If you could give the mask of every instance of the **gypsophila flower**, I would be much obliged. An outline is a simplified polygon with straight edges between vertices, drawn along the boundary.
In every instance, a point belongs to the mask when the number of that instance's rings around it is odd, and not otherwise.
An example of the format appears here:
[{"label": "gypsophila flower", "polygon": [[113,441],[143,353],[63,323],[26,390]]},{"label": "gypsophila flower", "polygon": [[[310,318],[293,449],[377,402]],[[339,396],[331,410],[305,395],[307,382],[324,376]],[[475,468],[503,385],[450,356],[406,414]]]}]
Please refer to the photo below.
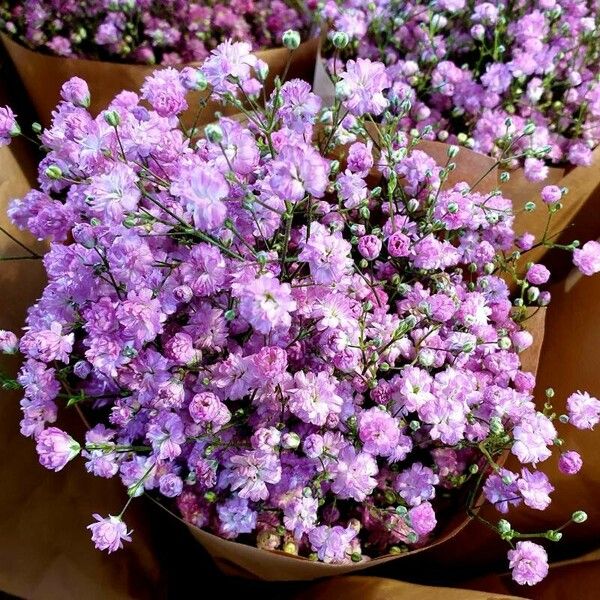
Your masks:
[{"label": "gypsophila flower", "polygon": [[515,549],[508,552],[509,564],[512,571],[513,580],[522,585],[534,585],[544,579],[548,572],[548,557],[546,552],[542,546],[529,541],[521,541],[516,543]]},{"label": "gypsophila flower", "polygon": [[600,272],[600,243],[592,240],[587,242],[580,248],[576,248],[573,252],[573,264],[585,275],[590,276]]},{"label": "gypsophila flower", "polygon": [[590,396],[587,392],[578,392],[571,395],[567,400],[567,411],[569,418],[569,422],[579,429],[592,429],[600,420],[600,400]]},{"label": "gypsophila flower", "polygon": [[106,550],[109,554],[123,547],[123,541],[131,542],[131,531],[127,531],[127,527],[120,517],[111,516],[104,518],[97,514],[93,515],[97,522],[93,523],[88,526],[92,533],[92,540],[96,548],[100,550]]}]

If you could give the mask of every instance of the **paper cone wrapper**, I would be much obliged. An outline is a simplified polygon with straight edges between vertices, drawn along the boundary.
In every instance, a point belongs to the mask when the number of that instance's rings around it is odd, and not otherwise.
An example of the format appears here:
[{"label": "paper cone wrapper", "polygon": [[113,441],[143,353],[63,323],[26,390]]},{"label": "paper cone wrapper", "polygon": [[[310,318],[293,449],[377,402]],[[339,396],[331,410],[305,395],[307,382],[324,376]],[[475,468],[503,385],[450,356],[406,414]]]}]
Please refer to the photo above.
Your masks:
[{"label": "paper cone wrapper", "polygon": [[[161,67],[160,65],[141,65],[52,56],[31,50],[1,34],[4,45],[24,85],[41,122],[45,127],[50,124],[52,112],[60,100],[60,90],[63,83],[73,76],[78,76],[89,84],[91,98],[90,111],[94,116],[107,107],[114,97],[123,90],[138,92],[143,84],[145,78]],[[310,81],[313,76],[318,45],[318,38],[312,38],[302,44],[293,52],[287,79],[299,78]],[[198,126],[214,121],[215,110],[226,112],[220,104],[209,102],[198,115],[198,108],[200,100],[206,97],[206,93],[192,92],[186,97],[190,108],[181,116],[185,125],[190,126],[196,121]],[[272,92],[275,75],[282,76],[290,54],[286,48],[281,47],[257,51],[256,56],[268,64],[269,70],[266,86],[267,93]],[[201,62],[178,66],[200,66]]]},{"label": "paper cone wrapper", "polygon": [[[515,230],[518,235],[527,232],[532,233],[538,241],[543,237],[547,219],[547,212],[540,199],[541,189],[548,184],[568,188],[568,193],[562,199],[563,208],[553,216],[548,234],[554,242],[564,244],[579,239],[582,243],[597,236],[600,223],[600,146],[593,151],[591,166],[586,167],[580,166],[571,168],[553,167],[549,168],[549,176],[545,181],[536,183],[527,180],[522,169],[511,171],[509,181],[500,185],[504,196],[513,200],[515,211],[520,211],[516,218]],[[551,268],[555,281],[567,275],[571,265],[569,253],[558,250],[550,250],[546,247],[539,247],[526,254],[529,262],[543,262]],[[537,209],[529,214],[522,210],[524,203],[535,200]]]}]

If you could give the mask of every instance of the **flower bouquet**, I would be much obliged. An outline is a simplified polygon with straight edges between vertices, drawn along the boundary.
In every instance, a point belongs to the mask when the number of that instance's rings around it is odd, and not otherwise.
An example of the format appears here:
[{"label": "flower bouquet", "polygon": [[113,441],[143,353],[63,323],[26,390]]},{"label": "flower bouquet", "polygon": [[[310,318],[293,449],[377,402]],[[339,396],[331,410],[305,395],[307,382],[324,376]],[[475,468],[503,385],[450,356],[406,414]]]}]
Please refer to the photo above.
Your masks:
[{"label": "flower bouquet", "polygon": [[[187,65],[198,66],[221,41],[230,38],[244,42],[270,67],[265,89],[271,91],[275,75],[281,76],[286,69],[291,77],[311,78],[314,67],[317,41],[310,36],[310,17],[302,4],[293,0],[228,0],[195,3],[181,0],[158,1],[150,0],[95,0],[84,2],[68,0],[30,0],[26,2],[2,0],[0,4],[0,31],[6,48],[42,122],[48,125],[63,82],[75,75],[86,80],[92,92],[90,110],[94,116],[109,103],[116,94],[124,90],[138,91],[147,77],[160,65],[181,68]],[[191,94],[189,99],[191,108],[185,115],[187,126],[203,124],[210,120],[216,108],[208,104],[201,94]],[[301,42],[289,65],[289,50],[284,43],[283,36],[287,30],[299,31]],[[197,118],[198,107],[204,108]]]},{"label": "flower bouquet", "polygon": [[[424,145],[421,133],[402,134],[403,118],[381,93],[383,65],[368,62],[370,72],[341,71],[344,92],[328,110],[303,80],[278,81],[272,94],[263,96],[264,72],[246,44],[224,42],[205,61],[197,74],[215,98],[241,112],[239,120],[220,117],[199,135],[181,128],[177,117],[185,108],[185,72],[165,86],[168,70],[147,78],[140,95],[123,91],[94,119],[84,107],[87,94],[80,81],[66,83],[51,126],[40,135],[46,154],[39,167],[40,188],[13,202],[8,211],[15,224],[53,242],[43,261],[49,282],[29,314],[23,336],[1,332],[0,349],[23,354],[24,364],[16,381],[5,377],[2,385],[23,389],[21,433],[34,439],[42,466],[59,471],[79,455],[94,476],[121,478],[129,498],[113,516],[96,516],[89,528],[96,547],[112,553],[131,539],[125,513],[132,500],[146,493],[178,513],[216,558],[266,579],[305,579],[365,568],[421,551],[452,536],[488,500],[503,513],[520,502],[540,511],[548,506],[553,485],[536,466],[559,450],[563,472],[575,474],[582,462],[578,454],[562,446],[557,428],[569,422],[579,428],[593,427],[600,418],[600,401],[583,393],[572,394],[565,416],[552,411],[550,390],[541,411],[534,404],[535,364],[521,358],[541,328],[531,325],[551,299],[542,287],[551,275],[543,265],[527,263],[525,278],[515,277],[516,264],[527,260],[528,240],[514,240],[512,203],[489,182],[496,163],[475,174],[462,166],[458,146]],[[548,572],[546,550],[532,538],[558,542],[566,524],[583,522],[587,516],[579,510],[554,529],[539,533],[517,532],[505,518],[485,523],[509,543],[509,562],[518,583],[535,584]],[[584,274],[600,271],[600,244],[574,242],[565,247]],[[61,412],[79,410],[90,425],[84,439],[76,440],[56,424]],[[0,140],[21,132],[8,107],[0,120]],[[502,468],[508,452],[523,464],[518,473]],[[561,207],[554,202],[548,210],[550,219]],[[507,283],[516,278],[513,296]],[[545,235],[538,243],[554,245]]]},{"label": "flower bouquet", "polygon": [[[337,78],[334,70],[349,60],[371,59],[384,61],[390,86],[386,93],[393,103],[410,105],[401,123],[405,130],[431,128],[426,137],[459,144],[499,159],[511,175],[502,182],[502,191],[514,201],[524,204],[537,198],[545,185],[574,186],[583,191],[572,194],[571,208],[557,222],[557,232],[568,226],[577,213],[588,200],[598,206],[600,150],[593,152],[600,139],[600,41],[598,4],[590,1],[552,0],[493,3],[452,0],[399,2],[395,0],[367,4],[350,1],[329,0],[320,10],[321,20],[331,31],[322,44],[326,62],[318,60],[316,74],[321,92],[332,99]],[[530,230],[541,236],[546,224],[535,215],[525,213],[520,216],[519,231]],[[533,134],[522,138],[515,144],[513,134],[531,128]],[[594,163],[594,169],[580,168]]]}]

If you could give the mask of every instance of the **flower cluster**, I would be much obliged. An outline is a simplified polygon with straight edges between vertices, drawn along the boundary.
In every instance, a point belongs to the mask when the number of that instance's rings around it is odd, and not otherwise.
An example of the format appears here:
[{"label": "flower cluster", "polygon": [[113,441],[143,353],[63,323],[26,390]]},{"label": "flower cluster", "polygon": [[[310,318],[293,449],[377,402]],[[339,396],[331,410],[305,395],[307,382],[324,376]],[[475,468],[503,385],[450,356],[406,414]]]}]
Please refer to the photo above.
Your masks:
[{"label": "flower cluster", "polygon": [[[121,479],[131,499],[147,491],[173,500],[187,522],[226,538],[332,563],[363,560],[426,545],[447,513],[472,507],[482,493],[503,512],[521,503],[543,511],[553,487],[538,465],[551,455],[560,420],[547,404],[538,411],[533,396],[535,377],[521,366],[520,353],[533,343],[526,319],[551,299],[540,288],[550,277],[545,266],[530,264],[513,300],[507,283],[527,243],[515,250],[512,204],[497,191],[483,189],[480,181],[449,183],[459,148],[446,145],[441,165],[423,150],[419,136],[407,137],[392,119],[375,129],[364,114],[385,110],[387,101],[376,90],[386,84],[384,65],[360,62],[343,72],[344,100],[326,110],[305,81],[280,82],[262,103],[262,65],[243,43],[224,42],[199,69],[213,96],[234,104],[245,115],[242,120],[223,118],[205,128],[204,137],[181,129],[177,115],[184,110],[187,74],[165,69],[148,78],[140,94],[124,91],[95,119],[81,104],[88,94],[82,81],[67,82],[51,127],[40,135],[47,153],[39,168],[39,188],[12,203],[8,211],[15,225],[53,241],[44,261],[49,283],[29,314],[18,347],[25,360],[17,380],[23,391],[21,433],[35,439],[42,465],[58,471],[80,453],[90,474]],[[518,581],[531,584],[543,577],[545,550],[533,542],[519,542],[509,556]],[[130,539],[121,513],[90,525],[96,547],[112,552]],[[600,420],[600,401],[580,391],[570,397],[564,420],[587,430]],[[79,443],[55,425],[59,412],[75,406],[87,414],[92,426]],[[600,270],[598,246],[569,245],[588,274]],[[574,474],[582,464],[578,454],[565,448],[560,469]],[[529,537],[501,519],[496,528],[506,540]],[[500,465],[509,451],[524,465],[520,472],[509,472]],[[3,331],[0,342],[4,351],[16,351],[16,336]],[[556,199],[556,189],[544,188],[544,198]],[[549,215],[561,204],[548,203]]]},{"label": "flower cluster", "polygon": [[283,33],[290,28],[308,33],[309,21],[308,14],[301,4],[290,0],[221,0],[217,2],[197,2],[182,0],[89,0],[84,2],[72,0],[0,0],[0,29],[30,47],[58,56],[169,65],[202,60],[222,41],[229,38],[249,43],[254,50],[281,45]]},{"label": "flower cluster", "polygon": [[519,146],[527,175],[535,181],[544,179],[547,172],[543,162],[589,165],[592,150],[600,140],[600,44],[598,3],[589,1],[554,0],[507,2],[467,2],[463,0],[382,0],[368,4],[351,0],[327,0],[319,14],[329,24],[331,45],[342,57],[381,60],[388,65],[389,97],[396,104],[408,103],[410,110],[403,123],[406,130],[434,126],[430,136],[455,143],[459,142],[486,154],[501,157],[506,150],[506,135],[511,129],[522,130],[527,126],[535,128],[535,136]]}]

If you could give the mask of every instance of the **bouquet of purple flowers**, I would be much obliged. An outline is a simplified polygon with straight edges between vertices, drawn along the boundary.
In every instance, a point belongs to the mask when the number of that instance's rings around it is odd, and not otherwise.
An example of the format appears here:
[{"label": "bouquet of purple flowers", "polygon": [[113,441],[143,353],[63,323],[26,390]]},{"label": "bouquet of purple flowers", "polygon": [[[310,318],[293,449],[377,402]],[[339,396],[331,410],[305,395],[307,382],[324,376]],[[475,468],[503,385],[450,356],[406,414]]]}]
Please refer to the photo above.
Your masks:
[{"label": "bouquet of purple flowers", "polygon": [[[446,145],[440,164],[420,148],[421,134],[405,135],[399,124],[408,117],[380,95],[384,65],[366,60],[341,72],[344,92],[328,110],[304,80],[279,81],[268,98],[261,93],[266,70],[246,44],[227,41],[216,48],[198,71],[163,69],[147,79],[140,93],[123,92],[95,119],[86,111],[90,93],[82,80],[67,81],[51,127],[39,135],[46,153],[39,167],[39,188],[12,203],[8,212],[16,225],[52,242],[44,261],[49,281],[40,299],[30,310],[20,342],[12,332],[0,333],[0,349],[24,355],[18,380],[3,379],[3,385],[23,388],[21,433],[34,439],[41,464],[58,472],[79,455],[92,475],[121,478],[129,497],[120,513],[96,519],[89,527],[96,547],[112,552],[131,538],[123,517],[130,501],[146,492],[175,503],[186,522],[224,538],[325,563],[365,565],[372,558],[395,556],[431,544],[448,513],[466,510],[475,517],[481,494],[503,514],[520,503],[544,511],[554,487],[538,465],[559,450],[561,471],[575,475],[581,466],[581,456],[561,444],[559,427],[592,428],[600,418],[600,401],[580,391],[569,397],[567,415],[552,410],[550,389],[540,410],[533,399],[535,376],[521,367],[520,354],[533,343],[527,320],[551,299],[542,287],[551,275],[542,264],[528,264],[524,279],[513,276],[534,242],[525,236],[515,241],[511,200],[481,185],[486,173],[471,183],[453,181],[459,147]],[[587,515],[578,510],[556,529],[534,534],[515,531],[507,519],[485,523],[510,543],[509,560],[516,581],[536,584],[547,572],[546,550],[531,537],[557,542],[566,523],[582,523]],[[201,87],[242,113],[242,119],[220,118],[203,131],[182,130],[177,116],[186,109],[186,90]],[[574,242],[565,247],[584,274],[600,272],[600,244]],[[91,425],[84,439],[76,440],[55,424],[61,411],[82,410]],[[541,196],[550,219],[560,208],[564,190],[548,186]],[[21,133],[9,108],[0,112],[0,142]],[[523,464],[517,473],[502,467],[507,452]],[[382,126],[374,126],[371,117],[385,113]],[[537,244],[554,245],[545,235]]]},{"label": "bouquet of purple flowers", "polygon": [[[542,181],[548,173],[547,164],[590,165],[592,151],[600,139],[600,43],[598,2],[585,0],[551,0],[490,3],[459,0],[414,1],[384,0],[370,3],[338,0],[328,0],[321,9],[321,19],[330,26],[329,49],[342,58],[369,58],[386,62],[391,83],[389,97],[397,106],[408,105],[401,125],[407,130],[432,127],[429,137],[460,144],[495,157],[503,156],[507,142],[507,119],[516,132],[533,127],[533,137],[522,141],[518,158],[524,164],[526,176],[533,181]],[[532,141],[544,152],[533,153],[525,142]]]},{"label": "bouquet of purple flowers", "polygon": [[16,40],[33,49],[64,57],[135,63],[171,65],[204,60],[219,43],[229,38],[249,43],[254,50],[281,46],[283,32],[290,29],[308,33],[310,18],[302,3],[291,0],[228,0],[201,2],[178,0],[157,1],[153,0],[92,0],[84,2],[69,0],[29,0],[25,1],[1,0],[0,5],[0,28]]}]

